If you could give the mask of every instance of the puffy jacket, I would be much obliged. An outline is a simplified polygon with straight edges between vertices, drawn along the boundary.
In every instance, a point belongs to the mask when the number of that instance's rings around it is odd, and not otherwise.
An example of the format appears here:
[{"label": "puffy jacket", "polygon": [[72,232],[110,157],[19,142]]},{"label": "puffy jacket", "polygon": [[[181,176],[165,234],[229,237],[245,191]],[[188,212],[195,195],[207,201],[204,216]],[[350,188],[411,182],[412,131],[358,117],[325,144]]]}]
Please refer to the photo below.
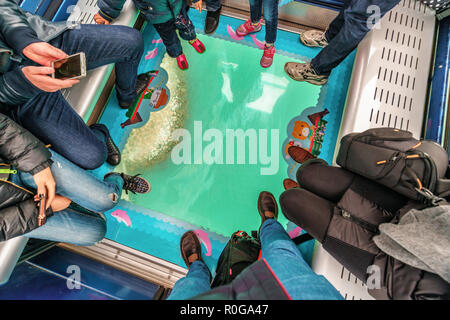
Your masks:
[{"label": "puffy jacket", "polygon": [[9,71],[11,59],[19,62],[23,59],[22,50],[31,43],[42,41],[47,42],[53,39],[68,29],[74,26],[64,22],[55,23],[44,20],[38,16],[23,11],[14,0],[0,0],[0,108],[4,111],[7,106],[21,105],[41,91],[29,82],[24,75],[20,67]]},{"label": "puffy jacket", "polygon": [[[0,113],[0,163],[12,165],[18,170],[35,174],[51,165],[51,154],[43,144],[29,132],[22,128],[16,123],[4,115]],[[6,180],[0,180],[0,241],[7,240],[16,236],[21,235],[37,228],[38,209],[33,199],[34,194],[31,192]],[[46,214],[51,216],[51,209],[49,209]]]},{"label": "puffy jacket", "polygon": [[[163,23],[175,18],[180,11],[186,0],[132,0],[136,6],[150,23],[155,24]],[[118,17],[126,0],[99,0],[98,5],[100,9],[99,14],[104,18],[110,21]],[[197,0],[193,2],[199,1]]]},{"label": "puffy jacket", "polygon": [[[396,223],[407,212],[412,208],[422,209],[425,205],[409,200],[403,196],[379,184],[340,168],[330,167],[325,163],[317,163],[317,161],[310,161],[303,164],[297,172],[297,179],[301,187],[288,190],[283,193],[280,198],[280,203],[283,213],[288,219],[301,226],[309,233],[322,243],[323,248],[359,279],[365,283],[370,283],[369,294],[378,299],[411,300],[436,299],[450,299],[450,284],[436,274],[425,271],[408,265],[388,255],[379,249],[373,240],[374,236],[378,234],[378,226],[383,223]],[[297,208],[304,207],[307,201],[314,201],[313,205],[320,206],[324,211],[331,212],[331,216],[314,214]],[[332,184],[328,181],[339,181],[339,188]],[[376,270],[379,270],[379,284],[376,280]],[[323,179],[323,173],[326,169],[327,179]]]}]

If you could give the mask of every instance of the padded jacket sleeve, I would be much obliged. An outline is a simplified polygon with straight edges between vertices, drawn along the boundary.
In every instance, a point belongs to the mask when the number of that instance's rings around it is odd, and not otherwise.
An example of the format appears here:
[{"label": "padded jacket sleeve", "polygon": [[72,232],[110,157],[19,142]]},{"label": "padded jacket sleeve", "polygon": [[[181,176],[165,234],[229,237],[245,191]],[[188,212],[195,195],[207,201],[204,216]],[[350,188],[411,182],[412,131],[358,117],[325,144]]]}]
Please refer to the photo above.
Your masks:
[{"label": "padded jacket sleeve", "polygon": [[17,168],[18,170],[34,174],[50,166],[51,162],[51,152],[45,147],[43,143],[22,127],[3,114],[0,114],[0,158]]}]

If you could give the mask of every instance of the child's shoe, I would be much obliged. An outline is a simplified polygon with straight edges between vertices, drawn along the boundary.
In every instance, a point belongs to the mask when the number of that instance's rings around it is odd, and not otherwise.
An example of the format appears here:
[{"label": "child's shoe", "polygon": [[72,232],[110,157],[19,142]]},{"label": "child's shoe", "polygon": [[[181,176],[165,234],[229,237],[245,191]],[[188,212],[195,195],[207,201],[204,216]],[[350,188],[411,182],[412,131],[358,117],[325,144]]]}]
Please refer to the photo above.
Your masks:
[{"label": "child's shoe", "polygon": [[190,43],[198,53],[202,53],[206,50],[204,45],[197,37],[196,39],[189,41],[189,45]]},{"label": "child's shoe", "polygon": [[252,24],[252,23],[250,19],[245,22],[245,23],[240,25],[237,29],[236,32],[237,35],[243,37],[251,33],[254,33],[259,31],[262,29],[262,25],[260,20],[256,25]]},{"label": "child's shoe", "polygon": [[184,70],[188,69],[188,63],[186,58],[184,54],[181,54],[176,58],[177,62],[178,65],[181,70]]},{"label": "child's shoe", "polygon": [[260,64],[262,67],[267,68],[271,66],[273,61],[273,57],[276,51],[274,45],[269,46],[265,45],[264,49],[264,53],[261,59]]}]

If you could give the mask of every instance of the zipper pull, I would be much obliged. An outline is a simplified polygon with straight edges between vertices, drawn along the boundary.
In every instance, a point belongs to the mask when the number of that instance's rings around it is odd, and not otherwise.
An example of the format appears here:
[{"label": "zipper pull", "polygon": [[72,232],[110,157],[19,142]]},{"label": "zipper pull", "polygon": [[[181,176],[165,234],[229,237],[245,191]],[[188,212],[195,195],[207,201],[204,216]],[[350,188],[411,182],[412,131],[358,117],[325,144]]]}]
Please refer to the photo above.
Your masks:
[{"label": "zipper pull", "polygon": [[0,169],[0,174],[4,173],[9,174],[17,174],[17,170],[7,169]]},{"label": "zipper pull", "polygon": [[348,219],[352,217],[351,216],[350,213],[345,210],[341,209],[341,214],[343,217]]}]

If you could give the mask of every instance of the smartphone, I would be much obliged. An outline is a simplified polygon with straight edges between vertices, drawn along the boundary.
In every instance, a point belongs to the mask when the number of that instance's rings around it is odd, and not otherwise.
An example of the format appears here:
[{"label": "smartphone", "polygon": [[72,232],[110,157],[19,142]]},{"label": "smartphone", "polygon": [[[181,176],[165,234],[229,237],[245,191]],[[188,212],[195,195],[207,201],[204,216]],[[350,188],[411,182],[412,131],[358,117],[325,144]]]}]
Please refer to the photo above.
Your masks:
[{"label": "smartphone", "polygon": [[38,222],[38,226],[42,226],[46,221],[46,195],[44,194],[40,194],[39,197],[40,201],[39,208]]},{"label": "smartphone", "polygon": [[56,70],[52,75],[53,78],[65,80],[72,79],[80,79],[86,77],[86,59],[84,51],[79,53],[75,54],[63,59],[57,60],[52,62],[52,67]]}]

